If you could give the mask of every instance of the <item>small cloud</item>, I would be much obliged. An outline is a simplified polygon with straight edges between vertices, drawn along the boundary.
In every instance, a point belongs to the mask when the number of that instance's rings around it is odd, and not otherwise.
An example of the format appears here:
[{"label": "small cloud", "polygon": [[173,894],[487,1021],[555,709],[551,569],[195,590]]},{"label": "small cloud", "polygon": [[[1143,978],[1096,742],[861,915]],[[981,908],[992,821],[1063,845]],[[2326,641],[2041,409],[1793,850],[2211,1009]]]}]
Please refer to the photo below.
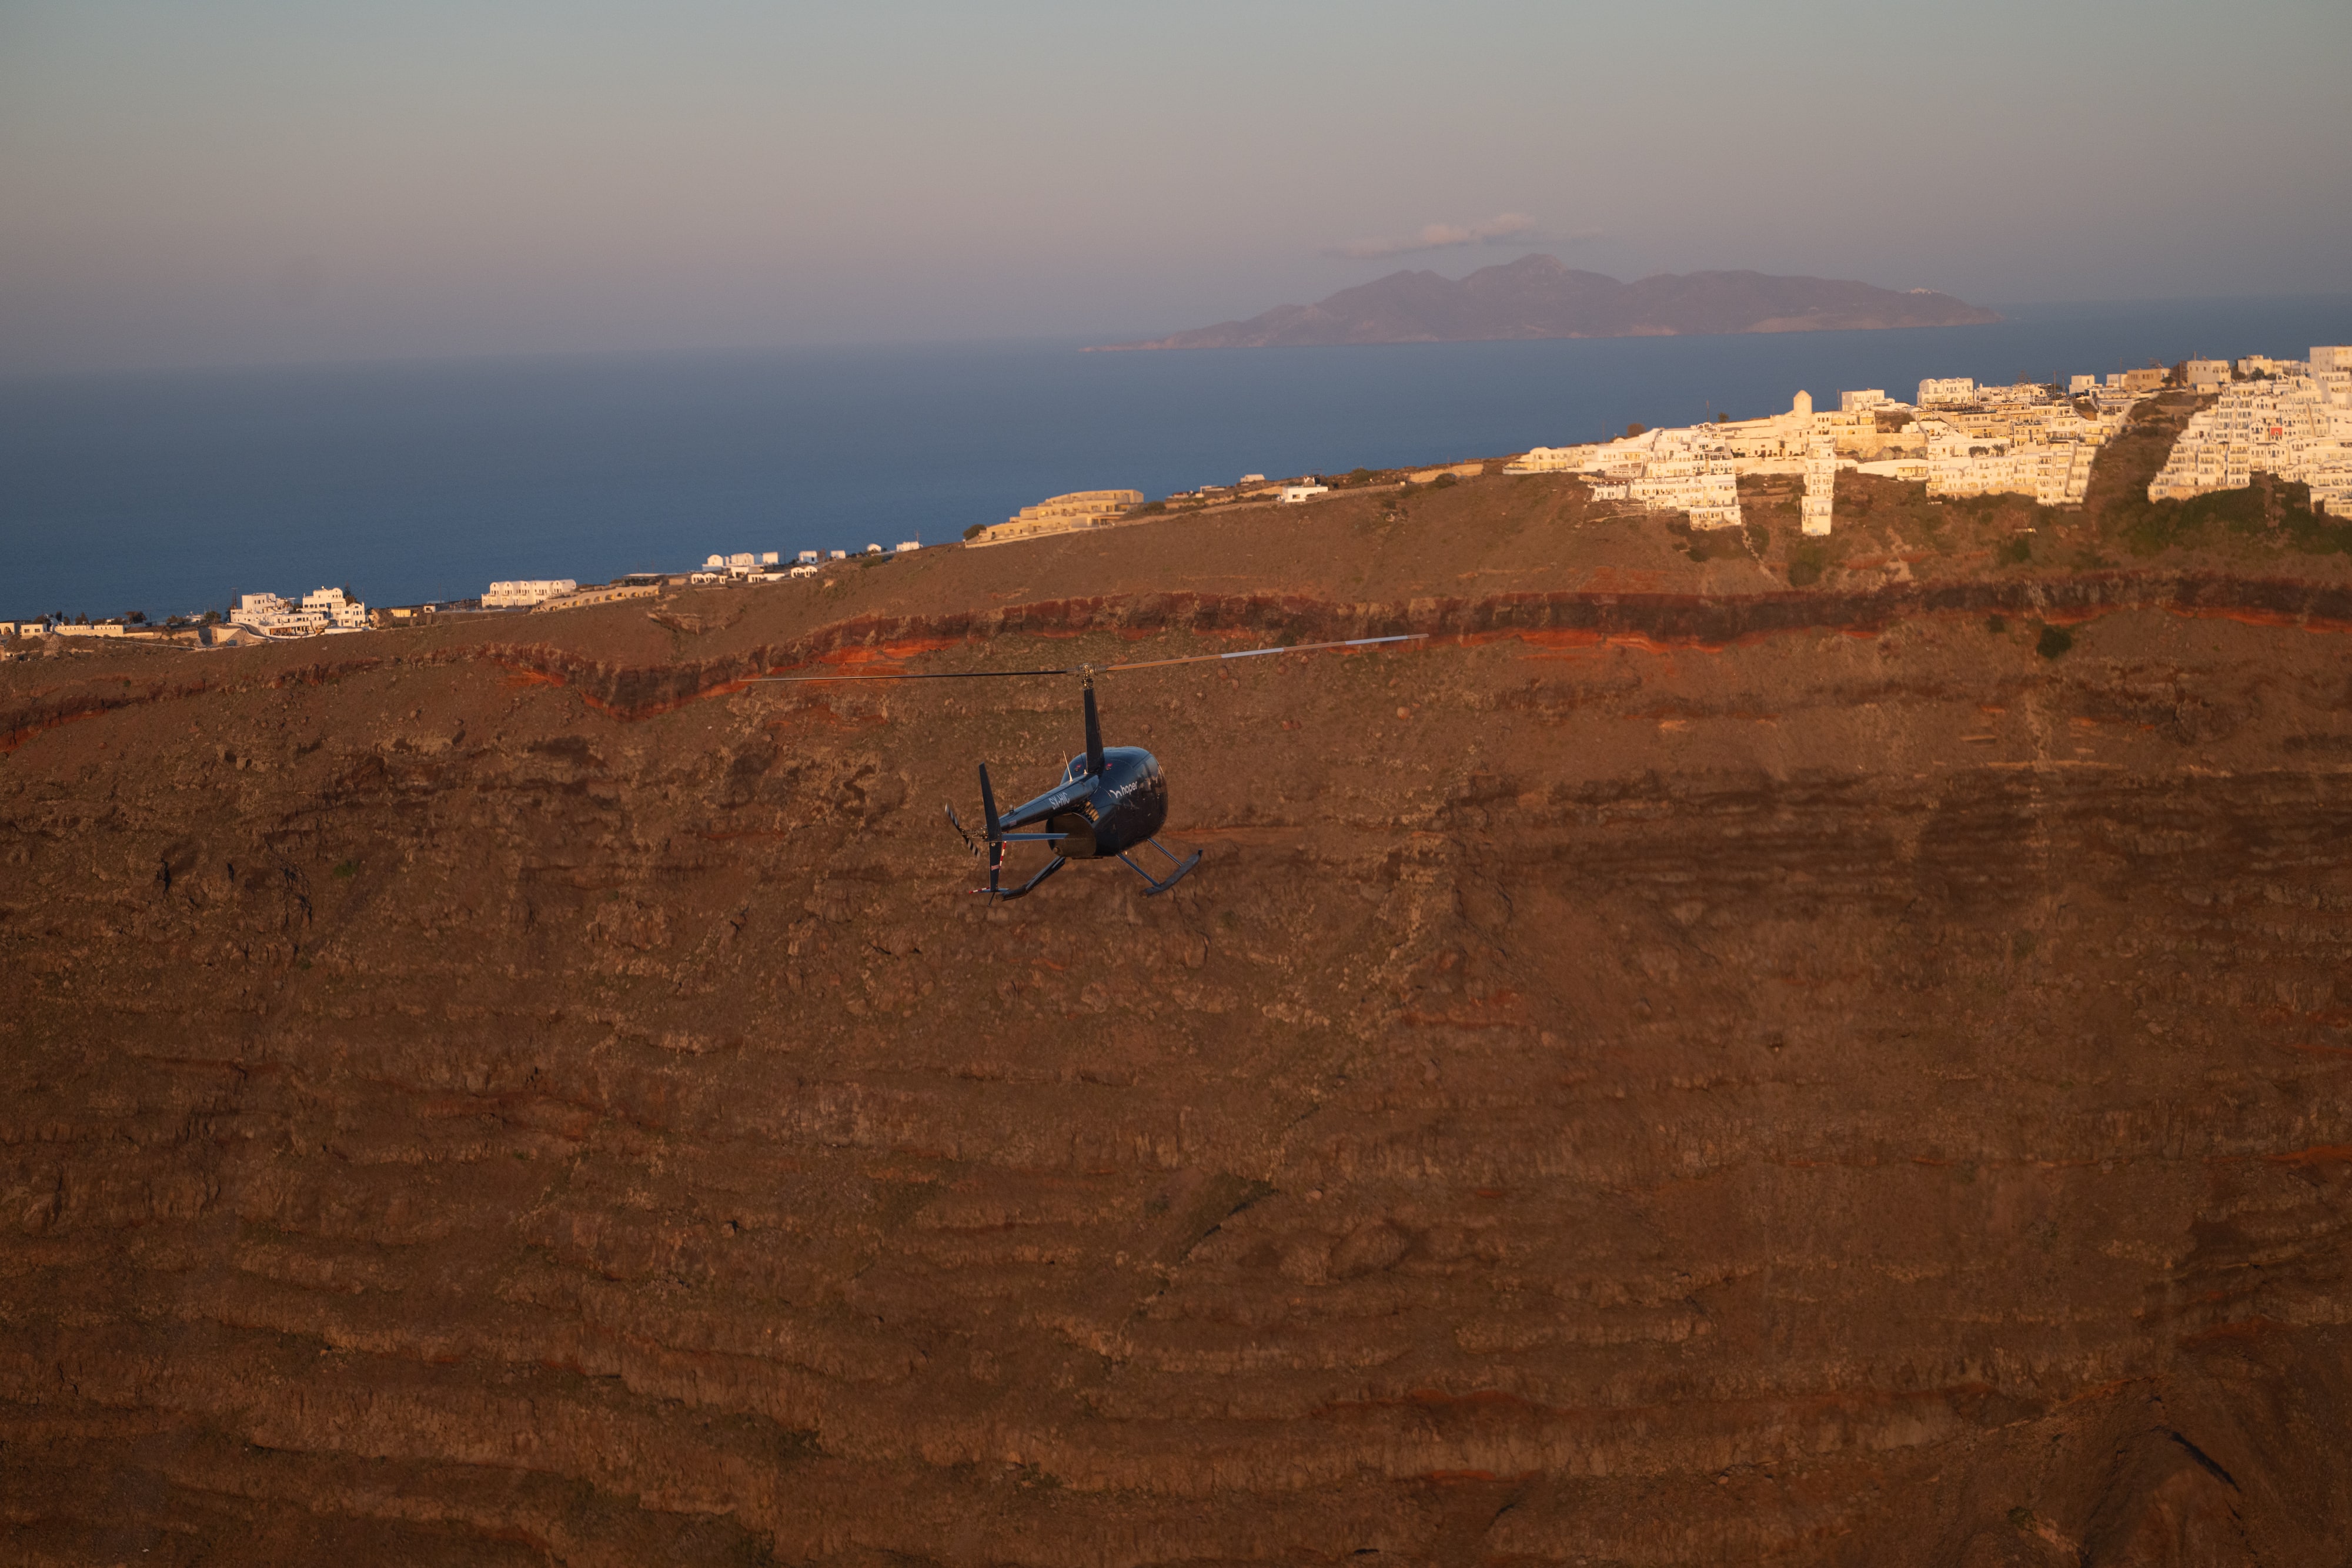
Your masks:
[{"label": "small cloud", "polygon": [[1506,212],[1482,223],[1465,226],[1440,224],[1428,225],[1410,238],[1360,239],[1334,247],[1328,254],[1352,259],[1375,259],[1440,249],[1484,245],[1507,239],[1535,240],[1542,237],[1530,216]]}]

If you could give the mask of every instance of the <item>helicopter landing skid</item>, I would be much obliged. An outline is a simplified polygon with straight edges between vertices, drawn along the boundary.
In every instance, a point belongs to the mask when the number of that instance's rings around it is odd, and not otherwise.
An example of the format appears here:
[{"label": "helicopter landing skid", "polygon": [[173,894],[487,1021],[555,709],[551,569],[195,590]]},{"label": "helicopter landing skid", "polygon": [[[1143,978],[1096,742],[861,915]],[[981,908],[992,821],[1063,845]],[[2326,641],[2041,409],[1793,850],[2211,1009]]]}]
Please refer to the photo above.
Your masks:
[{"label": "helicopter landing skid", "polygon": [[995,884],[995,877],[992,874],[992,886],[971,889],[972,893],[989,895],[992,899],[1010,901],[1026,895],[1068,862],[1066,858],[1057,854],[1025,882],[1014,888],[1006,889]]},{"label": "helicopter landing skid", "polygon": [[1199,864],[1202,858],[1202,852],[1196,850],[1180,862],[1175,856],[1160,845],[1155,838],[1146,841],[1176,868],[1162,880],[1157,880],[1122,852],[1118,857],[1140,876],[1147,884],[1146,897],[1156,896],[1170,890]]}]

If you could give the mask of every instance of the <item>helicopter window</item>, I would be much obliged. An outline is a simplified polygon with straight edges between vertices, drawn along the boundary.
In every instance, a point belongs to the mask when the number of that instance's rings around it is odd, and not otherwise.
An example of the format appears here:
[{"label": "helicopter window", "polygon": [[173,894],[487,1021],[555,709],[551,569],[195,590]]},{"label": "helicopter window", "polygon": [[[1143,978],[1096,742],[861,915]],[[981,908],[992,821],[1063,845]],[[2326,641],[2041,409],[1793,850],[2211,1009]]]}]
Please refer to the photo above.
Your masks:
[{"label": "helicopter window", "polygon": [[1072,756],[1066,767],[1065,776],[1066,781],[1075,779],[1085,775],[1087,768],[1087,759],[1084,754]]}]

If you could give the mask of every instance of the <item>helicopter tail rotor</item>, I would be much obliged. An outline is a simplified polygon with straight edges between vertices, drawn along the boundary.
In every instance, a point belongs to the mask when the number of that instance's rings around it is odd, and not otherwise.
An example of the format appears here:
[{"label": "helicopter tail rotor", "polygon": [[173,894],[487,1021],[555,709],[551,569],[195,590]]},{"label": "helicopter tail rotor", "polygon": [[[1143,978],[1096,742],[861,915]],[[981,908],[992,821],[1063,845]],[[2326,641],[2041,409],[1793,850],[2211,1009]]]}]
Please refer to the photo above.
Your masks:
[{"label": "helicopter tail rotor", "polygon": [[943,806],[946,819],[973,855],[981,854],[981,847],[963,826],[954,810],[951,802]]}]

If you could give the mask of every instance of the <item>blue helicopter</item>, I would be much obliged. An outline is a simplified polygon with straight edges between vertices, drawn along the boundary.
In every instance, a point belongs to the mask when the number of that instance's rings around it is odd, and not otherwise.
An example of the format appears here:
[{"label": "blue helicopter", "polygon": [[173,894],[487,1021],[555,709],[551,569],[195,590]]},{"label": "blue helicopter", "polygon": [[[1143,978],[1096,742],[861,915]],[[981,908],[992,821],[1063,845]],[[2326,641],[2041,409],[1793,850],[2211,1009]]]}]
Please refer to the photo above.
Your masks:
[{"label": "blue helicopter", "polygon": [[[1405,634],[1294,645],[1112,664],[1026,669],[760,677],[770,682],[893,681],[1077,675],[1082,681],[1085,752],[1071,757],[1052,789],[1000,815],[987,766],[978,765],[982,820],[979,839],[962,826],[951,805],[945,808],[947,821],[975,855],[986,855],[988,885],[971,890],[993,900],[1023,898],[1072,860],[1118,858],[1145,882],[1147,898],[1168,892],[1201,863],[1199,850],[1180,859],[1155,838],[1168,819],[1168,789],[1161,764],[1144,747],[1104,746],[1094,684],[1097,675],[1190,664],[1237,660],[1285,653],[1367,647],[1420,640],[1427,634]],[[1053,853],[1045,865],[1017,886],[1003,885],[1005,846],[1027,841],[1049,845]],[[1130,857],[1147,846],[1164,859],[1168,867],[1157,877]]]}]

